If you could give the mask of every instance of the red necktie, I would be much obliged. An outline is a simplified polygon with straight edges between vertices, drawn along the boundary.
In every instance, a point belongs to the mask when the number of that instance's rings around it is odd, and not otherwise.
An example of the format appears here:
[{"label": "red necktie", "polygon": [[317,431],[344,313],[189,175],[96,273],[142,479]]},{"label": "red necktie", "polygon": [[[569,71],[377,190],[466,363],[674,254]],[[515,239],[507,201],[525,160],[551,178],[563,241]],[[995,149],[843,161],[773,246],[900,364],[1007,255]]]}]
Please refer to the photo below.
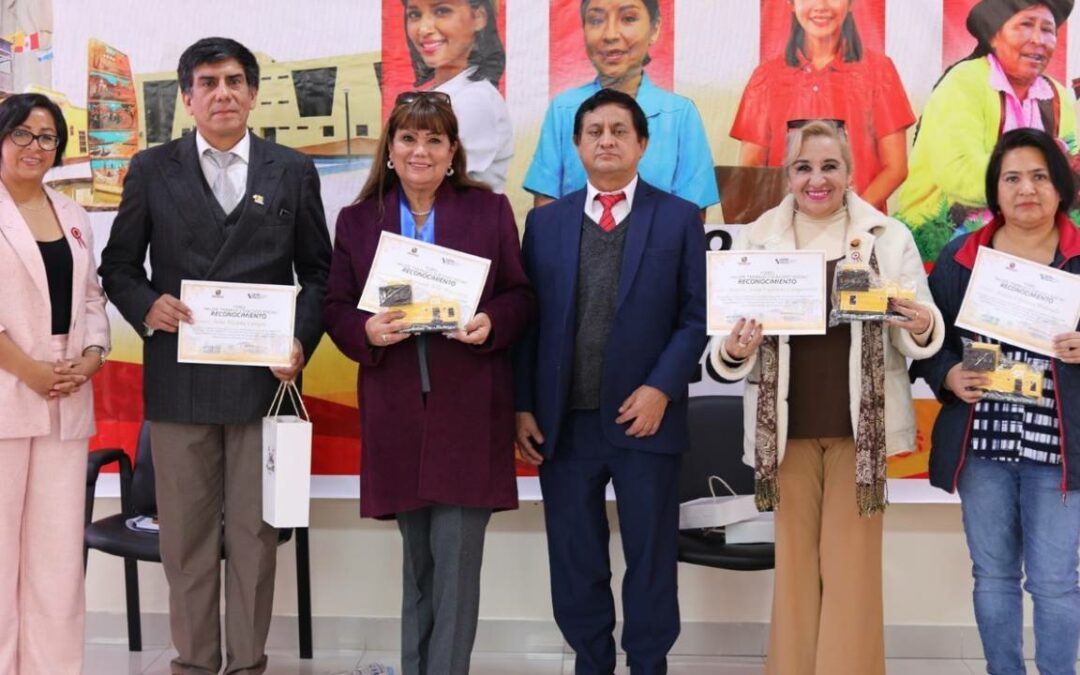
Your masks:
[{"label": "red necktie", "polygon": [[595,197],[601,203],[603,210],[601,217],[598,224],[605,232],[609,232],[616,227],[616,222],[612,211],[613,206],[626,199],[624,191],[612,194],[599,194]]}]

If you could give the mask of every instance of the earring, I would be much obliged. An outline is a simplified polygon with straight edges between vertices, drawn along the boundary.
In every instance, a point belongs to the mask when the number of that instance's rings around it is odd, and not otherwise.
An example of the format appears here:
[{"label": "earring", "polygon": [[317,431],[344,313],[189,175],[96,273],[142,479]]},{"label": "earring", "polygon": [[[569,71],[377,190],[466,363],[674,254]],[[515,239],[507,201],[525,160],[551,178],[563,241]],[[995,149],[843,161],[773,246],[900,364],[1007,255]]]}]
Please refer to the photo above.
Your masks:
[{"label": "earring", "polygon": [[454,171],[453,166],[449,167],[446,173],[447,176],[453,176],[455,172]]},{"label": "earring", "polygon": [[394,164],[392,160],[388,159],[386,163],[387,168],[392,170],[393,168],[394,170]]}]

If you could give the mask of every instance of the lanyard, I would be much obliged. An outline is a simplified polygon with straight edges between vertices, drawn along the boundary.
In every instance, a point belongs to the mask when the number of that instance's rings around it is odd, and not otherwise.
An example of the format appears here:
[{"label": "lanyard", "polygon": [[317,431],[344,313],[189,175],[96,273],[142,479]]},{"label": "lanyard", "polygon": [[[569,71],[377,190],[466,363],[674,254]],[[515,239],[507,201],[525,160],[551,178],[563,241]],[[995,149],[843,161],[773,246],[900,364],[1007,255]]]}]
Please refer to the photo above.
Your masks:
[{"label": "lanyard", "polygon": [[435,210],[433,205],[425,224],[421,229],[418,236],[416,221],[409,207],[408,201],[402,193],[400,200],[400,213],[401,235],[408,238],[418,239],[426,243],[435,244]]},{"label": "lanyard", "polygon": [[[400,213],[401,235],[408,238],[418,239],[426,243],[434,244],[435,215],[434,204],[428,215],[428,219],[417,236],[417,225],[404,194],[402,194],[400,200]],[[416,336],[421,384],[421,392],[426,404],[426,394],[430,393],[431,387],[428,359],[428,351],[427,336],[422,333]]]}]

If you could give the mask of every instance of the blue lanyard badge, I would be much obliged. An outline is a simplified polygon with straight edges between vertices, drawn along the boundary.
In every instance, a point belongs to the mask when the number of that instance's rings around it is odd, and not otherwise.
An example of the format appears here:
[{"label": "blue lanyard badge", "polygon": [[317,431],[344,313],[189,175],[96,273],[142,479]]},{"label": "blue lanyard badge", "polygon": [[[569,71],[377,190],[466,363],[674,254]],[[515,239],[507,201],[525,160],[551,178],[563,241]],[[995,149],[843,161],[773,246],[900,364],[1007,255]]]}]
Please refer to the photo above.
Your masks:
[{"label": "blue lanyard badge", "polygon": [[416,221],[409,208],[408,200],[402,195],[400,201],[400,213],[401,235],[408,238],[418,239],[426,243],[435,244],[435,210],[433,205],[427,219],[418,236]]}]

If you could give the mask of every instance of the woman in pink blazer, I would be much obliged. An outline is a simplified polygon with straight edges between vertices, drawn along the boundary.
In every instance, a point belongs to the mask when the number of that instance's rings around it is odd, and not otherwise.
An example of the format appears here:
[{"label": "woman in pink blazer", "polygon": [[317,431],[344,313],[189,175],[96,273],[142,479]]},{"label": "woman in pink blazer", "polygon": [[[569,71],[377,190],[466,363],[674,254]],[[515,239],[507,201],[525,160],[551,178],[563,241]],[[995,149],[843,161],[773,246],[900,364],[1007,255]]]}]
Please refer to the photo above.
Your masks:
[{"label": "woman in pink blazer", "polygon": [[95,432],[91,379],[102,366],[110,345],[104,295],[96,277],[91,228],[87,214],[72,200],[44,186],[41,180],[49,168],[60,165],[67,139],[67,125],[58,106],[40,94],[18,94],[0,102],[0,406],[0,468],[5,474],[0,496],[0,673],[19,675],[77,675],[82,671],[84,606],[82,552],[87,441]]}]

